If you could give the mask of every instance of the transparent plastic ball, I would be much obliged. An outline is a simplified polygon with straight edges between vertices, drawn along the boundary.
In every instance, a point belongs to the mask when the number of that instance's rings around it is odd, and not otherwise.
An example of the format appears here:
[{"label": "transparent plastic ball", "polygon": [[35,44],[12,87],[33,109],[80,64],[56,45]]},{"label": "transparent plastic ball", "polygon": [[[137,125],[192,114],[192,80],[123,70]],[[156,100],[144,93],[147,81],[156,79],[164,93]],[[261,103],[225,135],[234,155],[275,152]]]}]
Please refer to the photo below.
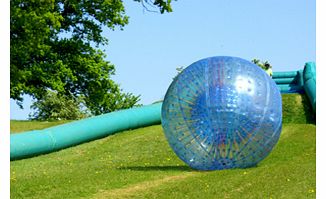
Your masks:
[{"label": "transparent plastic ball", "polygon": [[164,98],[162,109],[162,124],[166,138],[177,156],[192,168],[200,170],[217,170],[235,168],[244,168],[255,166],[269,154],[279,139],[282,126],[282,104],[281,95],[274,81],[260,68],[249,61],[237,57],[217,56],[197,61],[186,68],[176,77],[170,86]]}]

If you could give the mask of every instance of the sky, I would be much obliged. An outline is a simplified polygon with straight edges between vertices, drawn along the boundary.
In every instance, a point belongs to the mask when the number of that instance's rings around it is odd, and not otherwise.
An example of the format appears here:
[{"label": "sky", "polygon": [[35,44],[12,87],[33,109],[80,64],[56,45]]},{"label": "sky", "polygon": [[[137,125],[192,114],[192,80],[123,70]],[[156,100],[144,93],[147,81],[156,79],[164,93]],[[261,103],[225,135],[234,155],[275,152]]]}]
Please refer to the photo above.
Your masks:
[{"label": "sky", "polygon": [[[249,60],[256,58],[269,61],[273,67],[273,71],[290,71],[303,69],[305,62],[316,61],[316,4],[314,0],[275,0],[271,1],[253,0],[242,1],[238,0],[180,0],[172,2],[173,12],[163,14],[145,11],[139,3],[129,0],[124,2],[126,13],[129,17],[129,23],[122,31],[118,28],[114,31],[106,29],[103,33],[109,40],[109,45],[104,48],[108,60],[115,65],[116,72],[112,79],[116,81],[125,92],[141,95],[140,103],[145,105],[163,99],[165,93],[173,78],[177,74],[176,67],[185,67],[203,58],[214,56],[234,56]],[[12,99],[10,105],[10,119],[26,120],[30,112],[31,98],[25,95],[24,100],[24,107],[22,111]]]}]

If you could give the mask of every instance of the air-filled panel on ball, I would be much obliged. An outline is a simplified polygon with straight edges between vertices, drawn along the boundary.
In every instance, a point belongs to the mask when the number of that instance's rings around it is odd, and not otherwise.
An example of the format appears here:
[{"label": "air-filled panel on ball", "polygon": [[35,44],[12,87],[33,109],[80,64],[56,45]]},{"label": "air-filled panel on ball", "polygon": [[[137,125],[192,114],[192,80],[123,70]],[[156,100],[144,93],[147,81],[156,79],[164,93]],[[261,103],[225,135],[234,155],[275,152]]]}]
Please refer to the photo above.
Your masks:
[{"label": "air-filled panel on ball", "polygon": [[204,59],[191,64],[176,77],[170,86],[165,96],[162,108],[162,123],[166,138],[177,156],[194,169],[203,170],[216,170],[232,168],[243,168],[254,166],[268,155],[279,139],[282,121],[282,103],[280,93],[275,83],[264,71],[254,64],[246,60],[234,57],[219,56]]}]

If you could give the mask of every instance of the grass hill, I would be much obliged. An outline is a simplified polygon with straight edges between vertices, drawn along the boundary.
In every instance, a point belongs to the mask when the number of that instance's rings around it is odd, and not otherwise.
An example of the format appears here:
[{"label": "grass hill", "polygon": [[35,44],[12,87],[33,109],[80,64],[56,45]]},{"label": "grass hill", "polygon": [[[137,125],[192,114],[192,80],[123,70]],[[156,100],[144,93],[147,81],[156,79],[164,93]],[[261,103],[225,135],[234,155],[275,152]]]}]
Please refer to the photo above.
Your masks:
[{"label": "grass hill", "polygon": [[[296,94],[283,95],[283,128],[280,140],[269,156],[253,168],[203,172],[193,170],[186,165],[176,156],[168,145],[161,126],[159,125],[122,132],[105,138],[49,154],[27,159],[11,162],[11,198],[18,198],[150,198],[315,198],[316,176],[316,127],[313,118],[308,114],[312,112],[303,96]],[[42,122],[28,122],[12,121],[11,130],[17,132],[45,127]],[[57,123],[48,122],[46,127],[52,125]]]}]

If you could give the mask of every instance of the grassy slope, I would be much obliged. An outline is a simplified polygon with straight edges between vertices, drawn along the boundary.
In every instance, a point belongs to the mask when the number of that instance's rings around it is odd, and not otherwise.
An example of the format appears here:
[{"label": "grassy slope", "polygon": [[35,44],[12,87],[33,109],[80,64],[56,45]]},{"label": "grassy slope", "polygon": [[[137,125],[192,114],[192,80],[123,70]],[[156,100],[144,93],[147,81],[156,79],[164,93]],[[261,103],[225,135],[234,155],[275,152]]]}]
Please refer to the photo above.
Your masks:
[{"label": "grassy slope", "polygon": [[[315,177],[316,173],[315,166],[315,124],[284,124],[280,140],[272,153],[255,168],[205,172],[193,171],[174,155],[167,143],[160,125],[128,131],[95,141],[57,152],[29,159],[11,162],[11,198],[18,198],[315,198]],[[303,123],[303,118],[307,117],[301,114],[290,114],[296,123]]]},{"label": "grassy slope", "polygon": [[314,198],[315,182],[315,126],[307,124],[289,124],[284,126],[281,138],[278,144],[271,154],[255,168],[247,169],[238,169],[225,171],[199,172],[193,171],[177,158],[171,150],[164,137],[161,126],[154,126],[126,132],[57,152],[29,159],[11,162],[11,197],[16,198],[72,198],[86,197],[101,198],[124,198],[128,196],[132,197],[161,198],[180,198],[187,195],[191,198],[219,198],[223,197],[236,198],[305,198],[309,197]]},{"label": "grassy slope", "polygon": [[306,95],[304,94],[282,94],[282,100],[283,108],[282,106],[283,112],[283,123],[315,123],[315,119],[313,116],[313,111],[309,101]]},{"label": "grassy slope", "polygon": [[37,130],[42,129],[57,125],[63,124],[68,122],[70,122],[66,120],[56,121],[25,121],[15,120],[11,120],[10,123],[10,131],[11,133],[24,132],[22,131]]}]

